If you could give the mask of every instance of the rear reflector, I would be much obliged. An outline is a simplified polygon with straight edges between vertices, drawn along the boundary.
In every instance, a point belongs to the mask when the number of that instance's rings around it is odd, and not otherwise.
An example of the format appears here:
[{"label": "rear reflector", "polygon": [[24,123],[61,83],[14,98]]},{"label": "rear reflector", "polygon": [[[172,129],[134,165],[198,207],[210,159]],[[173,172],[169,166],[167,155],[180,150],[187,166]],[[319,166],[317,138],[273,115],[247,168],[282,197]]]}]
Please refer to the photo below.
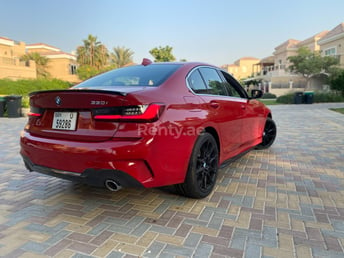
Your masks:
[{"label": "rear reflector", "polygon": [[152,122],[157,120],[160,116],[164,105],[160,104],[151,104],[149,105],[132,106],[124,107],[122,109],[121,114],[107,114],[95,115],[94,118],[98,120],[108,120],[121,121],[136,122],[134,121],[141,122]]}]

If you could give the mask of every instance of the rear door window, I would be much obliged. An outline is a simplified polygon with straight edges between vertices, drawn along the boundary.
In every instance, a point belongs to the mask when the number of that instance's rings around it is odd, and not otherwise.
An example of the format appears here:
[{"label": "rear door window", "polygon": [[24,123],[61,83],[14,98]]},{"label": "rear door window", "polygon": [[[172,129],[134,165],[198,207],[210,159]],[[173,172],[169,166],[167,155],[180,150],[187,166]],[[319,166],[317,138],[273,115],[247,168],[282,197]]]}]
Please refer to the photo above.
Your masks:
[{"label": "rear door window", "polygon": [[203,68],[199,68],[199,70],[207,86],[208,90],[208,94],[217,95],[222,95],[227,96],[228,94],[226,89],[224,85],[223,86],[223,81],[218,73],[216,69],[211,68],[207,67],[201,67]]},{"label": "rear door window", "polygon": [[188,78],[188,82],[189,86],[195,93],[200,94],[207,94],[208,92],[208,90],[204,81],[200,74],[198,69],[194,71],[193,71]]}]

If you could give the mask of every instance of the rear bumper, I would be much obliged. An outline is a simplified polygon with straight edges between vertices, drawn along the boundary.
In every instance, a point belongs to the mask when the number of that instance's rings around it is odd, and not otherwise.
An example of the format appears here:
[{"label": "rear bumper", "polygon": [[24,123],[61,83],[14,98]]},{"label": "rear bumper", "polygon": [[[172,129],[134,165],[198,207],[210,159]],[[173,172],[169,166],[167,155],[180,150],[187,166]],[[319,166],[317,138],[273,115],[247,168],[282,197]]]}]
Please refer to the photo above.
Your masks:
[{"label": "rear bumper", "polygon": [[156,182],[156,178],[148,162],[150,154],[144,139],[127,139],[120,141],[90,142],[82,142],[48,139],[32,135],[24,130],[21,135],[21,154],[26,166],[30,171],[34,171],[60,178],[81,182],[96,186],[104,186],[105,180],[111,179],[125,187],[136,187],[140,186],[149,187],[156,187],[159,182]]},{"label": "rear bumper", "polygon": [[84,183],[90,185],[98,187],[105,187],[106,180],[112,180],[116,182],[119,186],[124,187],[144,187],[141,183],[131,176],[124,172],[119,170],[95,169],[87,169],[81,173],[74,172],[64,171],[42,166],[35,164],[27,157],[22,155],[23,160],[27,169],[30,171],[34,171],[51,176],[60,178],[76,182]]}]

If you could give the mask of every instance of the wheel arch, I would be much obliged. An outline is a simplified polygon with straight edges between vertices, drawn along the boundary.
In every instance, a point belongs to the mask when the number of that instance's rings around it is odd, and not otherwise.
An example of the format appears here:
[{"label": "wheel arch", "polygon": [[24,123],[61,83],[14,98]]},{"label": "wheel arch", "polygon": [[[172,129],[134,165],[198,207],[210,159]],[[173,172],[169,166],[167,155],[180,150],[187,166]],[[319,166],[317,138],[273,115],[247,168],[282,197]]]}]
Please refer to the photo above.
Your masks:
[{"label": "wheel arch", "polygon": [[210,133],[214,138],[217,144],[218,151],[219,153],[219,157],[221,153],[220,150],[221,150],[220,145],[220,141],[219,136],[215,128],[211,127],[206,127],[204,130],[204,132]]}]

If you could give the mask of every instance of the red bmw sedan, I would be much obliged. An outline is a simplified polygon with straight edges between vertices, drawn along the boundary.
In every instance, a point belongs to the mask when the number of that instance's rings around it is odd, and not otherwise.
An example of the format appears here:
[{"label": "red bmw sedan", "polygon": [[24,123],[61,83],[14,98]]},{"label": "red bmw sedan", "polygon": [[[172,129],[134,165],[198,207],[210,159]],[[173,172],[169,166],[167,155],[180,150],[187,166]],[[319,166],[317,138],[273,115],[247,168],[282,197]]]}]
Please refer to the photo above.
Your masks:
[{"label": "red bmw sedan", "polygon": [[271,146],[276,136],[276,127],[269,109],[257,100],[263,93],[258,90],[253,90],[250,96],[232,76],[217,67],[201,63],[153,63],[145,58],[142,64],[113,70],[85,81],[67,90],[43,91],[30,93],[30,111],[28,121],[21,135],[21,154],[28,170],[96,186],[106,187],[114,192],[123,187],[157,187],[173,185],[178,193],[194,198],[203,198],[209,195],[214,188],[219,166],[254,148],[263,149]]}]

